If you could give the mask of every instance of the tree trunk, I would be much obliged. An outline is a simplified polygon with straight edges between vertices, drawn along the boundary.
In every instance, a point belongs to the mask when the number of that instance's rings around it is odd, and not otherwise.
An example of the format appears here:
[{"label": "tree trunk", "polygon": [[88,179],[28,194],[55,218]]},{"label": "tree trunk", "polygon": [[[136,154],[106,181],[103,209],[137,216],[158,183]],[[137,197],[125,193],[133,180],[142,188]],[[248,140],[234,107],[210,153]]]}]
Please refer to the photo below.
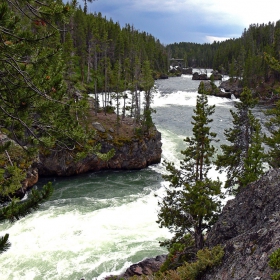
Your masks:
[{"label": "tree trunk", "polygon": [[203,248],[204,246],[204,240],[202,231],[200,227],[199,227],[195,229],[195,241],[196,249],[199,250]]}]

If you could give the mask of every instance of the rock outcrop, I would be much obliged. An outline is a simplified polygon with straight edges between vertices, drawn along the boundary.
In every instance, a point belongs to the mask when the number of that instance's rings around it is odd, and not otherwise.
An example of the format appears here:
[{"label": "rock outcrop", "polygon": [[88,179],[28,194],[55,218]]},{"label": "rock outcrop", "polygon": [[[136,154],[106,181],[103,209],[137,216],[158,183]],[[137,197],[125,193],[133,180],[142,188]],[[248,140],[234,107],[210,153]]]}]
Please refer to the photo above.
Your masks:
[{"label": "rock outcrop", "polygon": [[241,86],[241,81],[239,79],[235,79],[233,80],[229,79],[227,80],[222,82],[219,87],[221,89],[227,93],[231,95],[233,94],[236,98],[239,98],[241,93],[242,93],[243,89],[242,84]]},{"label": "rock outcrop", "polygon": [[198,93],[201,93],[201,83],[205,84],[204,85],[204,89],[207,95],[213,95],[219,97],[231,98],[231,94],[223,91],[219,88],[211,81],[201,81],[198,89]]},{"label": "rock outcrop", "polygon": [[222,80],[222,75],[217,71],[212,71],[212,73],[210,77],[210,79],[217,80]]},{"label": "rock outcrop", "polygon": [[260,180],[250,184],[239,193],[235,199],[228,201],[218,221],[212,228],[207,237],[207,245],[211,247],[221,243],[224,247],[225,253],[222,264],[203,276],[200,280],[239,280],[243,279],[262,280],[271,279],[270,275],[274,272],[268,265],[269,257],[274,251],[280,247],[280,169],[269,170]]},{"label": "rock outcrop", "polygon": [[[91,154],[82,160],[76,161],[73,159],[71,154],[63,152],[64,153],[53,153],[50,155],[45,156],[40,153],[39,162],[37,165],[39,171],[39,175],[45,176],[49,176],[53,175],[58,176],[67,176],[84,173],[90,171],[109,170],[124,170],[141,169],[146,167],[149,165],[159,163],[161,159],[161,154],[162,152],[161,133],[155,129],[152,133],[145,137],[132,139],[121,143],[114,143],[113,138],[110,133],[110,131],[107,132],[106,141],[101,139],[101,153],[106,153],[112,149],[115,149],[115,155],[108,161],[103,161],[94,154]],[[97,130],[104,131],[100,126]]]},{"label": "rock outcrop", "polygon": [[193,74],[193,70],[190,66],[189,68],[183,68],[182,70],[182,74],[188,75],[192,75]]},{"label": "rock outcrop", "polygon": [[158,271],[166,259],[166,255],[160,255],[154,258],[148,258],[136,264],[131,265],[124,273],[118,276],[109,276],[105,278],[105,280],[109,280],[114,279],[114,280],[127,279],[133,276],[150,275]]},{"label": "rock outcrop", "polygon": [[164,74],[159,74],[161,75],[157,78],[160,79],[168,79],[168,75]]},{"label": "rock outcrop", "polygon": [[192,78],[192,80],[208,80],[211,78],[208,78],[207,73],[202,73],[194,72]]}]

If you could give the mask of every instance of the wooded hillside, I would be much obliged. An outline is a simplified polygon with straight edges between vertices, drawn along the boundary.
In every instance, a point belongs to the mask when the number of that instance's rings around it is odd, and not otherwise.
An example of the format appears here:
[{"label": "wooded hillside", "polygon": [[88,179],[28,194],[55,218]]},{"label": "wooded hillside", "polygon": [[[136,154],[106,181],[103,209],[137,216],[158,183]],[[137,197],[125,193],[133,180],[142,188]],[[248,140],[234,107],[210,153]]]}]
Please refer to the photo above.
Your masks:
[{"label": "wooded hillside", "polygon": [[200,44],[183,42],[167,45],[167,48],[172,57],[184,58],[186,60],[189,67],[214,68],[212,69],[218,70],[222,73],[226,73],[233,77],[238,77],[243,79],[243,85],[248,87],[255,88],[259,86],[263,83],[268,83],[272,84],[280,81],[279,73],[271,69],[266,62],[264,53],[265,53],[279,60],[280,58],[280,21],[275,22],[270,22],[267,24],[251,24],[247,30],[246,28],[240,38],[231,39],[221,42],[215,42],[211,44]]}]

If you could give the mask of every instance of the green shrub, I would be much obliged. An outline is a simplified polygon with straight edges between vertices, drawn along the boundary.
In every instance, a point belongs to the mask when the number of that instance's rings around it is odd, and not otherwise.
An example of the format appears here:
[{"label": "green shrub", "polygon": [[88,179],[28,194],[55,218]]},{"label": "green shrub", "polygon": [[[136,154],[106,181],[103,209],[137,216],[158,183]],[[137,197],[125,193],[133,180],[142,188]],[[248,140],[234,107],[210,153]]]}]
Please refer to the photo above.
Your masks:
[{"label": "green shrub", "polygon": [[223,259],[224,253],[223,248],[220,246],[216,246],[211,249],[207,248],[202,249],[197,252],[197,259],[196,261],[191,263],[185,262],[184,265],[178,268],[177,271],[178,274],[182,280],[194,280],[209,269],[221,263],[222,257]]},{"label": "green shrub", "polygon": [[[278,249],[271,254],[269,259],[269,263],[268,263],[271,268],[278,270],[280,269],[280,248]],[[271,276],[273,280],[280,280],[280,272],[276,272],[271,275]]]},{"label": "green shrub", "polygon": [[159,271],[164,272],[171,269],[173,270],[180,266],[185,262],[187,261],[191,261],[194,257],[195,253],[194,248],[194,240],[190,234],[186,234],[179,242],[171,243],[170,245],[168,241],[164,242],[161,243],[161,246],[167,246],[169,253],[166,260]]},{"label": "green shrub", "polygon": [[175,270],[169,270],[165,272],[159,272],[155,275],[141,276],[135,276],[129,279],[134,280],[195,280],[208,270],[217,265],[220,264],[224,255],[224,250],[219,244],[218,246],[211,248],[213,249],[205,248],[197,252],[197,261],[190,263],[186,262]]}]

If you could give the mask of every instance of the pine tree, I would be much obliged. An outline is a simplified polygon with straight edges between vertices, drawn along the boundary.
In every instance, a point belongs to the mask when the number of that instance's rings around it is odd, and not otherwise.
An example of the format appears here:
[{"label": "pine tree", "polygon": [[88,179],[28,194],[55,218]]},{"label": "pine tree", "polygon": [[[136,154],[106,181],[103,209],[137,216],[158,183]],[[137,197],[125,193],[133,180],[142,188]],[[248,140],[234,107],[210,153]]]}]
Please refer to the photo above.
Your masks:
[{"label": "pine tree", "polygon": [[252,97],[252,93],[248,88],[244,88],[244,90],[241,94],[240,98],[240,102],[235,103],[236,111],[230,110],[233,120],[233,124],[232,128],[226,129],[224,133],[226,138],[231,144],[227,145],[221,145],[222,154],[217,156],[216,164],[218,170],[226,172],[227,176],[225,187],[229,189],[230,193],[235,193],[249,183],[259,178],[263,172],[264,152],[262,145],[261,127],[259,122],[252,113],[251,109],[255,106],[257,101]]},{"label": "pine tree", "polygon": [[220,209],[220,204],[219,197],[221,193],[219,180],[212,180],[207,176],[211,166],[215,149],[211,142],[215,140],[216,134],[210,131],[209,125],[213,120],[209,118],[214,112],[214,106],[209,106],[207,97],[204,93],[197,97],[197,102],[192,119],[193,130],[193,136],[185,139],[187,148],[181,152],[184,157],[180,164],[180,168],[175,167],[175,164],[171,162],[165,162],[165,167],[169,174],[163,176],[170,184],[166,191],[166,195],[159,204],[160,208],[157,221],[161,227],[167,227],[171,232],[176,234],[171,240],[161,244],[170,246],[176,242],[183,242],[185,235],[190,234],[195,242],[196,249],[201,249],[204,245],[204,241],[203,234],[209,229],[216,219]]},{"label": "pine tree", "polygon": [[144,103],[145,103],[143,115],[143,125],[142,123],[145,132],[148,132],[151,127],[153,127],[152,115],[153,109],[152,111],[151,105],[153,98],[153,92],[152,88],[154,85],[154,79],[153,79],[149,61],[144,61],[142,68],[142,74],[141,78],[140,85],[144,91]]},{"label": "pine tree", "polygon": [[270,133],[270,135],[265,137],[265,143],[271,148],[268,152],[268,163],[274,168],[279,168],[280,166],[280,113],[280,101],[276,102],[276,106],[272,108],[267,110],[265,114],[269,116],[269,120],[266,124],[266,128],[267,127]]},{"label": "pine tree", "polygon": [[[270,136],[266,136],[265,138],[265,142],[270,148],[270,149],[267,156],[268,156],[268,162],[272,167],[276,168],[280,167],[280,151],[279,147],[280,143],[280,130],[279,126],[280,122],[280,101],[277,101],[274,108],[269,109],[264,113],[270,117],[268,123],[267,121],[266,126],[270,132]],[[280,62],[274,57],[266,53],[265,54],[265,58],[266,62],[270,65],[268,66],[278,73],[280,73]],[[279,49],[279,42],[276,42],[275,47]],[[277,36],[279,39],[279,29],[277,29]],[[274,93],[279,94],[278,90]],[[278,22],[279,26],[280,22]]]}]

